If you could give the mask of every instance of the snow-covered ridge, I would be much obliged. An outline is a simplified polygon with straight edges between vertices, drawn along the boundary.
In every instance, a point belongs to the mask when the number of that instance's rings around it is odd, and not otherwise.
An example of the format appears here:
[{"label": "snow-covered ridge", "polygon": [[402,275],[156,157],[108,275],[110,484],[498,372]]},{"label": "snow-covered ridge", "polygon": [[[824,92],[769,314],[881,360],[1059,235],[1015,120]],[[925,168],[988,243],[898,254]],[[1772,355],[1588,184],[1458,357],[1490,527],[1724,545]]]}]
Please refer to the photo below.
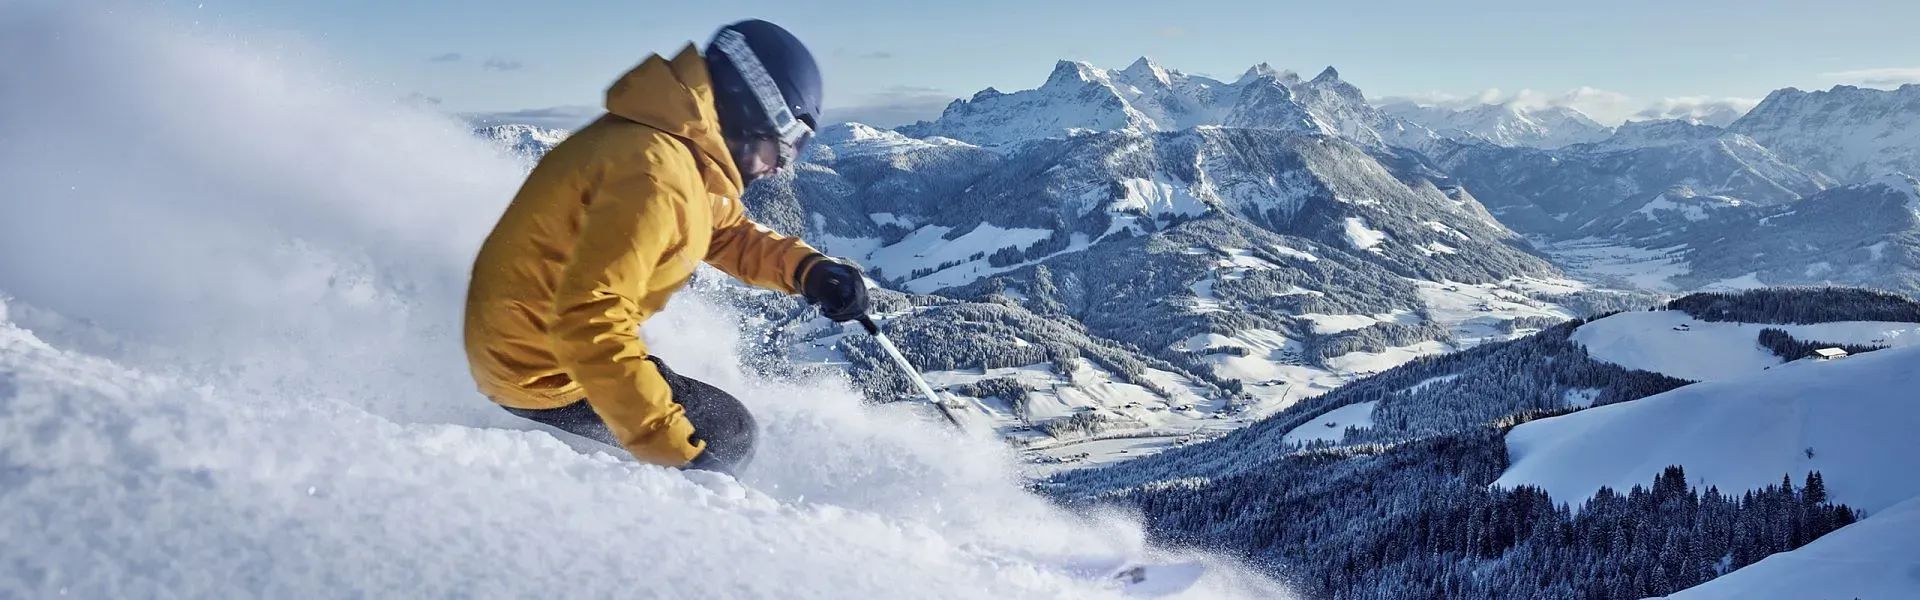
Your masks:
[{"label": "snow-covered ridge", "polygon": [[1549,149],[1604,139],[1612,130],[1576,109],[1562,106],[1530,107],[1514,101],[1457,108],[1402,101],[1383,104],[1381,110],[1433,130],[1441,135],[1461,139],[1476,139],[1504,146],[1525,146]]},{"label": "snow-covered ridge", "polygon": [[1920,345],[1920,323],[1880,322],[1841,322],[1810,325],[1787,325],[1700,321],[1678,310],[1622,312],[1584,325],[1572,337],[1596,359],[1633,369],[1655,372],[1693,381],[1715,381],[1747,377],[1787,362],[1756,344],[1760,330],[1768,328],[1784,330],[1798,339],[1841,344],[1899,347]]},{"label": "snow-covered ridge", "polygon": [[[1626,366],[1709,380],[1654,396],[1523,424],[1510,431],[1506,439],[1512,464],[1495,484],[1505,486],[1531,485],[1544,489],[1557,501],[1577,506],[1604,485],[1618,491],[1643,483],[1669,465],[1682,465],[1694,486],[1714,486],[1731,495],[1820,471],[1832,500],[1867,512],[1867,518],[1795,551],[1779,554],[1673,597],[1682,598],[1831,595],[1839,597],[1907,597],[1914,590],[1912,540],[1920,539],[1920,523],[1913,510],[1920,497],[1919,407],[1912,390],[1919,389],[1920,323],[1831,323],[1797,326],[1697,322],[1679,313],[1660,311],[1615,315],[1583,326],[1575,337],[1598,358]],[[1753,346],[1752,338],[1759,327],[1780,327],[1800,338],[1840,343],[1873,343],[1895,347],[1828,362],[1809,358],[1785,363]]]},{"label": "snow-covered ridge", "polygon": [[538,159],[569,136],[571,132],[565,130],[541,127],[527,124],[507,123],[479,125],[474,128],[474,133],[480,137],[486,139],[519,158],[530,161]]},{"label": "snow-covered ridge", "polygon": [[1438,138],[1431,131],[1375,109],[1331,67],[1305,82],[1291,71],[1278,71],[1264,63],[1251,68],[1233,83],[1164,68],[1144,56],[1125,69],[1111,70],[1076,61],[1059,61],[1043,84],[1035,89],[1006,93],[990,88],[950,104],[938,119],[898,128],[912,137],[943,136],[988,146],[1008,145],[1027,140],[1062,137],[1078,133],[1121,130],[1139,132],[1174,131],[1200,126],[1221,125],[1343,135],[1367,147],[1388,144],[1415,147]]},{"label": "snow-covered ridge", "polygon": [[[1643,483],[1669,465],[1682,465],[1696,486],[1711,485],[1730,495],[1778,483],[1785,474],[1803,478],[1808,471],[1821,471],[1831,499],[1867,511],[1867,518],[1803,549],[1779,555],[1705,585],[1701,597],[1716,597],[1704,589],[1746,598],[1761,581],[1790,584],[1792,588],[1763,588],[1768,597],[1785,589],[1814,589],[1841,597],[1905,597],[1913,591],[1911,540],[1920,539],[1920,521],[1912,517],[1912,506],[1920,497],[1920,440],[1912,433],[1920,424],[1920,406],[1911,393],[1920,383],[1920,373],[1911,367],[1920,359],[1920,348],[1908,346],[1829,362],[1798,362],[1738,380],[1695,384],[1661,395],[1524,424],[1507,434],[1512,463],[1498,485],[1534,485],[1545,489],[1556,501],[1577,503],[1605,485],[1618,490]],[[1910,574],[1889,579],[1888,570]]]},{"label": "snow-covered ridge", "polygon": [[1864,185],[1882,187],[1890,192],[1904,197],[1907,208],[1920,216],[1920,179],[1904,173],[1890,173],[1877,176],[1867,181]]},{"label": "snow-covered ridge", "polygon": [[1723,129],[1695,121],[1665,119],[1653,120],[1629,121],[1614,129],[1611,135],[1603,138],[1589,148],[1595,150],[1620,150],[1685,144],[1718,137],[1724,133]]},{"label": "snow-covered ridge", "polygon": [[888,155],[928,148],[941,147],[970,146],[963,142],[949,138],[933,137],[926,139],[918,139],[906,136],[894,131],[876,128],[858,123],[843,123],[828,126],[822,129],[814,139],[815,144],[827,147],[837,156]]},{"label": "snow-covered ridge", "polygon": [[1880,90],[1842,85],[1823,91],[1804,91],[1789,87],[1774,92],[1727,129],[1750,136],[1784,156],[1846,182],[1862,181],[1888,172],[1920,173],[1920,85],[1908,84],[1894,90]]}]

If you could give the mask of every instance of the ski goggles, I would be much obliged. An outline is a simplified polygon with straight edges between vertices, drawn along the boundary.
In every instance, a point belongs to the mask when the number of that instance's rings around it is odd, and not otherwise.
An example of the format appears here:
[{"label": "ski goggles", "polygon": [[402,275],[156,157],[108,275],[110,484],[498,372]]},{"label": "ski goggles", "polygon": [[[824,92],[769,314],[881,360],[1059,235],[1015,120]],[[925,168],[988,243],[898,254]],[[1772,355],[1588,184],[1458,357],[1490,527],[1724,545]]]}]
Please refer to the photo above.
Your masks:
[{"label": "ski goggles", "polygon": [[746,83],[766,117],[765,123],[779,144],[779,167],[784,168],[796,162],[815,133],[812,127],[795,117],[772,77],[747,44],[744,35],[732,29],[720,31],[713,46],[724,54]]}]

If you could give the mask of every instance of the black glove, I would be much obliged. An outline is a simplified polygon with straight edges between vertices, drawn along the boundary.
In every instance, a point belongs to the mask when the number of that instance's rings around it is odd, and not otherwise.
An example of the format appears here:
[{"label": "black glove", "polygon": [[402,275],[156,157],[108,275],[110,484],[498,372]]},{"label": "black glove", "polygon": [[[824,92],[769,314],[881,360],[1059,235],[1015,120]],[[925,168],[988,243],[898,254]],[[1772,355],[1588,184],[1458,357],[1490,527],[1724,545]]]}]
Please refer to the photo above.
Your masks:
[{"label": "black glove", "polygon": [[855,319],[866,314],[871,307],[862,271],[856,265],[821,255],[813,255],[804,268],[802,292],[808,303],[817,306],[823,316],[837,322],[842,322]]},{"label": "black glove", "polygon": [[724,461],[718,459],[711,450],[710,447],[704,450],[686,465],[680,468],[684,470],[700,470],[731,474],[731,466]]}]

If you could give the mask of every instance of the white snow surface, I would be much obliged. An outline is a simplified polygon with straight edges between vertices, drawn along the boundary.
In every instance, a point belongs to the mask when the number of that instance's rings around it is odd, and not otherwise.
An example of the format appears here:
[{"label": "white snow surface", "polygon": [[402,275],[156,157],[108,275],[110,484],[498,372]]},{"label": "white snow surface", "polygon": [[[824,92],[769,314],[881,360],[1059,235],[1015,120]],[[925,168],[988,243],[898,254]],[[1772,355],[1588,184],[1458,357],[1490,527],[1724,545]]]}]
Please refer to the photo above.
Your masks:
[{"label": "white snow surface", "polygon": [[1542,488],[1558,501],[1577,505],[1604,485],[1620,491],[1648,483],[1668,465],[1682,465],[1695,486],[1713,485],[1733,494],[1778,483],[1784,474],[1798,482],[1810,471],[1821,471],[1833,499],[1872,514],[1920,494],[1920,405],[1912,393],[1920,383],[1920,347],[1883,350],[1835,361],[1800,361],[1735,380],[1699,383],[1635,401],[1604,406],[1519,425],[1506,436],[1512,466],[1495,483],[1504,486],[1531,485]]},{"label": "white snow surface", "polygon": [[[1709,218],[1709,210],[1722,206],[1738,206],[1740,201],[1706,196],[1688,196],[1676,194],[1661,193],[1633,213],[1654,217],[1663,212],[1676,213],[1688,222],[1702,221]],[[1679,196],[1677,200],[1670,196]]]},{"label": "white snow surface", "polygon": [[1683,312],[1662,310],[1620,313],[1581,326],[1571,337],[1595,359],[1634,369],[1656,372],[1693,381],[1711,381],[1744,377],[1784,362],[1757,343],[1759,332],[1765,328],[1783,329],[1801,340],[1847,344],[1901,346],[1920,344],[1920,324],[1891,322],[1847,322],[1806,325],[1778,325],[1699,321]]},{"label": "white snow surface", "polygon": [[[387,89],[360,92],[294,40],[263,39],[175,24],[138,9],[28,5],[10,13],[0,52],[36,58],[0,66],[0,110],[10,121],[0,176],[10,187],[0,206],[0,456],[0,597],[631,597],[772,598],[946,597],[1102,598],[1124,593],[1101,575],[1129,558],[1184,560],[1145,549],[1139,525],[1119,516],[1069,513],[1025,492],[997,441],[957,435],[906,411],[866,408],[841,380],[765,381],[745,375],[735,355],[739,321],[704,299],[735,288],[701,284],[645,329],[655,351],[683,371],[732,391],[757,412],[763,431],[758,459],[739,478],[650,467],[509,416],[473,391],[458,341],[461,302],[470,260],[523,171],[451,118],[392,103]],[[1275,597],[1287,592],[1221,559],[1198,557],[1209,565],[1191,597]]]},{"label": "white snow surface", "polygon": [[813,142],[830,148],[838,156],[893,155],[921,149],[945,146],[950,147],[965,147],[966,143],[948,138],[932,137],[925,139],[912,138],[893,131],[880,129],[859,123],[850,122],[826,126],[820,132]]},{"label": "white snow surface", "polygon": [[1286,246],[1276,245],[1272,245],[1271,248],[1280,255],[1304,261],[1309,263],[1318,262],[1319,258],[1313,254]]},{"label": "white snow surface", "polygon": [[1556,243],[1540,241],[1537,245],[1571,273],[1576,273],[1586,278],[1620,286],[1652,291],[1676,291],[1670,278],[1691,273],[1692,265],[1679,253],[1685,246],[1654,249],[1635,247],[1597,238],[1585,238]]},{"label": "white snow surface", "polygon": [[1315,441],[1338,442],[1343,441],[1347,428],[1368,429],[1373,426],[1373,412],[1377,405],[1377,400],[1352,404],[1335,409],[1308,422],[1295,427],[1283,437],[1283,443],[1294,444],[1303,444]]},{"label": "white snow surface", "polygon": [[[904,286],[909,292],[926,293],[947,287],[962,285],[993,274],[1018,268],[1023,263],[993,267],[987,259],[995,252],[1004,248],[1026,249],[1052,235],[1051,230],[1028,228],[1003,228],[987,223],[982,223],[970,231],[951,240],[944,238],[953,228],[933,225],[922,227],[892,245],[874,247],[861,254],[852,254],[857,261],[870,268],[879,268],[889,277],[907,276],[919,267],[936,267],[941,264],[956,263],[952,266],[907,281]],[[1083,244],[1068,249],[1075,250],[1085,248]],[[854,244],[842,244],[847,247],[858,247]]]},{"label": "white snow surface", "polygon": [[1366,315],[1336,315],[1309,313],[1298,315],[1302,319],[1309,322],[1313,333],[1317,335],[1330,335],[1363,328],[1383,322],[1395,322],[1411,324],[1420,322],[1418,316],[1408,311],[1398,311],[1390,314]]},{"label": "white snow surface", "polygon": [[1343,230],[1348,240],[1356,249],[1377,251],[1378,246],[1388,238],[1387,234],[1369,226],[1363,218],[1357,217],[1347,217],[1343,223]]},{"label": "white snow surface", "polygon": [[1206,204],[1194,196],[1186,183],[1168,180],[1158,174],[1153,179],[1129,178],[1121,180],[1120,184],[1126,189],[1126,194],[1109,205],[1108,210],[1123,211],[1139,211],[1154,215],[1170,214],[1180,216],[1202,215],[1210,209]]},{"label": "white snow surface", "polygon": [[[1917,324],[1862,322],[1777,327],[1825,341],[1887,344],[1895,347],[1832,361],[1804,359],[1783,364],[1752,344],[1760,325],[1690,321],[1680,312],[1621,313],[1583,326],[1574,336],[1593,352],[1592,340],[1603,339],[1615,350],[1638,344],[1650,350],[1638,353],[1609,352],[1603,359],[1622,364],[1661,365],[1710,380],[1654,396],[1523,424],[1507,433],[1510,466],[1495,485],[1541,487],[1557,501],[1577,506],[1604,485],[1620,491],[1648,482],[1668,465],[1683,465],[1693,486],[1714,486],[1731,494],[1776,484],[1786,475],[1798,483],[1809,471],[1821,471],[1832,499],[1867,512],[1867,518],[1794,551],[1774,555],[1755,564],[1677,594],[1672,598],[1908,598],[1920,591],[1920,450],[1920,405],[1913,390],[1920,389],[1920,345],[1915,344]],[[1685,322],[1689,331],[1674,331],[1672,326]]]}]

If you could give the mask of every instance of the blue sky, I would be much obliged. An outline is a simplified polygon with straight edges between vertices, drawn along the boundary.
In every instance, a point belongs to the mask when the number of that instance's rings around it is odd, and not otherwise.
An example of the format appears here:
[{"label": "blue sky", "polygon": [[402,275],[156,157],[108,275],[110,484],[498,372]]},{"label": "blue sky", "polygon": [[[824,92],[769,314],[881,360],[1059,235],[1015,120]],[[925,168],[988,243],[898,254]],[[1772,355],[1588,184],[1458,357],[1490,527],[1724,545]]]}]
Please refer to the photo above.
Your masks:
[{"label": "blue sky", "polygon": [[1920,2],[1904,0],[1802,2],[1716,1],[1517,2],[1401,0],[1296,3],[1267,0],[1062,2],[979,0],[963,2],[561,1],[540,3],[499,0],[384,2],[378,0],[163,2],[168,11],[230,31],[293,36],[307,41],[348,70],[404,96],[435,100],[449,112],[498,112],[596,104],[605,84],[649,53],[674,51],[687,41],[705,41],[719,24],[747,17],[765,18],[790,28],[813,48],[826,71],[830,106],[837,114],[887,122],[934,113],[949,100],[988,86],[1011,90],[1035,87],[1060,57],[1118,69],[1144,54],[1171,68],[1229,78],[1262,60],[1309,76],[1330,64],[1374,99],[1397,96],[1456,101],[1477,97],[1571,104],[1612,121],[1665,99],[1685,104],[1756,100],[1777,87],[1823,88],[1840,82],[1885,86],[1920,80]]}]

